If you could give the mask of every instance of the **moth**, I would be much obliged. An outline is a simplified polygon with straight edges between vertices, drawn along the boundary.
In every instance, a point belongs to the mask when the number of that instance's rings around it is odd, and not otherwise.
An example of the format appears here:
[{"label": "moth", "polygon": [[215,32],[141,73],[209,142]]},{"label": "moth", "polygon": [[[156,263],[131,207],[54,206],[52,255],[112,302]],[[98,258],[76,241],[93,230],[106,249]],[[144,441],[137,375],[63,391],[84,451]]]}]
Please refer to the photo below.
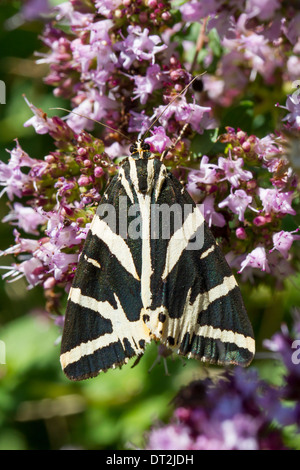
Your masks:
[{"label": "moth", "polygon": [[[240,290],[234,276],[199,209],[181,183],[168,170],[162,161],[154,157],[148,144],[142,138],[130,147],[130,156],[125,159],[106,190],[95,214],[83,248],[68,299],[61,349],[61,365],[66,376],[72,380],[81,380],[96,376],[102,371],[121,366],[134,356],[140,357],[144,354],[146,345],[153,340],[158,341],[174,352],[180,355],[206,362],[220,364],[248,365],[253,358],[255,351],[254,335],[243,302]],[[153,224],[159,212],[159,223]],[[169,215],[169,223],[164,213]]]}]

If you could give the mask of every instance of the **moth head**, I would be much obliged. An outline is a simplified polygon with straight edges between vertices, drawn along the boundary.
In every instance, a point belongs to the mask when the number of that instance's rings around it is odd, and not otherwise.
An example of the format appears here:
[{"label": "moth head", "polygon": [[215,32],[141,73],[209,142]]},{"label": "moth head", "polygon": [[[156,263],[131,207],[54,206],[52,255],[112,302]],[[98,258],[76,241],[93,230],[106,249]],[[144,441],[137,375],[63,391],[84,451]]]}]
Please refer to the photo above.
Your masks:
[{"label": "moth head", "polygon": [[131,154],[131,158],[132,157],[136,159],[147,159],[151,156],[150,150],[150,146],[149,144],[144,142],[145,141],[138,140],[136,143],[131,145],[129,150]]}]

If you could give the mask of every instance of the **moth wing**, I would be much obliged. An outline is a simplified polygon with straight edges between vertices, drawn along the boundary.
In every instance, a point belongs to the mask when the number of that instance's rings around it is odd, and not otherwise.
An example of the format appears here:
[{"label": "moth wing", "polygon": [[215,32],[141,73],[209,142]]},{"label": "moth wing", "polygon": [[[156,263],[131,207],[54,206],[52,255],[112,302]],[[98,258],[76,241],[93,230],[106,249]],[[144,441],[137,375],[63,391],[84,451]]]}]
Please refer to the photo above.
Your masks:
[{"label": "moth wing", "polygon": [[143,354],[146,343],[150,341],[149,331],[144,322],[140,320],[141,305],[139,270],[132,249],[118,233],[120,228],[118,224],[113,226],[113,216],[110,221],[107,216],[107,210],[118,210],[120,201],[119,197],[124,195],[124,189],[119,178],[115,177],[109,187],[98,208],[93,220],[83,248],[69,295],[67,306],[61,349],[61,364],[64,372],[70,380],[81,380],[98,375],[100,371],[104,371],[120,366],[128,361],[131,357]]},{"label": "moth wing", "polygon": [[182,208],[186,205],[190,205],[190,215],[182,218],[181,230],[173,232],[168,240],[160,238],[152,241],[152,257],[153,272],[151,290],[155,292],[147,325],[152,335],[176,353],[211,363],[222,364],[235,364],[245,366],[249,364],[254,357],[255,345],[253,331],[244,306],[240,290],[229,266],[195,203],[179,181],[170,173],[161,187],[157,204],[178,204]]}]

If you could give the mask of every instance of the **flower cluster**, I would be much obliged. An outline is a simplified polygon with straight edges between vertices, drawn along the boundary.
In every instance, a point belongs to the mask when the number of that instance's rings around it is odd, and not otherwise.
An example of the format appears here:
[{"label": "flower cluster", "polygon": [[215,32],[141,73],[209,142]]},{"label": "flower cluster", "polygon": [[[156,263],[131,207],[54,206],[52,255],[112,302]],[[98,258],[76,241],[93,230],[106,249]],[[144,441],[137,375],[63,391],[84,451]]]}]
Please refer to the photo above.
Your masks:
[{"label": "flower cluster", "polygon": [[[283,81],[296,80],[299,76],[300,67],[298,30],[300,17],[297,7],[292,4],[286,7],[277,0],[246,0],[229,3],[223,0],[215,0],[206,5],[198,0],[187,1],[180,7],[181,19],[178,18],[176,7],[168,0],[80,1],[71,0],[58,6],[57,22],[69,22],[71,31],[67,33],[52,25],[47,25],[43,40],[52,52],[39,60],[50,64],[51,71],[45,81],[55,87],[54,94],[72,99],[74,107],[80,112],[88,112],[96,119],[101,117],[113,121],[116,114],[118,125],[128,125],[121,120],[125,110],[135,112],[133,104],[137,107],[137,100],[143,105],[148,104],[147,109],[156,109],[157,90],[164,88],[163,101],[167,101],[170,95],[181,90],[189,75],[183,64],[187,59],[187,52],[195,46],[195,39],[189,39],[187,32],[191,24],[206,24],[207,37],[205,47],[202,51],[201,66],[208,72],[203,78],[205,91],[208,101],[213,105],[227,106],[248,90],[250,85],[259,77],[267,86],[264,92],[275,86],[278,92]],[[174,36],[181,28],[183,32],[184,49],[181,61],[175,49]],[[86,125],[72,116],[74,126]],[[141,115],[140,122],[146,117]],[[135,103],[129,98],[134,97]]]},{"label": "flower cluster", "polygon": [[[213,102],[225,106],[230,105],[237,96],[243,95],[248,92],[255,80],[259,79],[271,89],[275,86],[277,91],[284,81],[299,79],[300,69],[300,60],[299,56],[300,44],[299,35],[300,13],[298,7],[292,4],[286,4],[277,0],[246,0],[229,3],[223,0],[215,0],[205,4],[197,0],[192,0],[183,4],[180,8],[183,20],[189,22],[202,22],[204,18],[209,18],[207,30],[216,30],[220,39],[220,47],[226,52],[222,54],[214,46],[214,42],[209,43],[203,60],[206,68],[214,70],[203,78],[209,96]],[[267,87],[263,92],[266,99],[268,92]],[[216,52],[221,60],[215,61]]]},{"label": "flower cluster", "polygon": [[[45,44],[52,49],[50,53],[41,57],[38,62],[50,64],[50,73],[44,81],[55,87],[54,94],[71,100],[76,113],[69,116],[67,122],[73,130],[92,129],[92,122],[77,115],[87,116],[96,120],[104,120],[108,125],[131,132],[139,132],[148,126],[149,117],[161,113],[157,102],[167,104],[176,93],[180,92],[189,81],[190,75],[172,52],[173,48],[170,39],[173,23],[170,13],[170,1],[139,1],[134,2],[129,1],[114,1],[78,2],[73,1],[64,3],[57,7],[57,20],[63,22],[67,21],[70,26],[70,32],[66,33],[52,25],[47,25],[43,38]],[[169,109],[169,115],[165,119],[171,132],[176,132],[190,115],[194,114],[193,128],[201,133],[208,124],[206,114],[211,109],[187,102],[184,95],[175,109]],[[152,34],[151,30],[155,28],[162,31],[170,24],[169,34]]]},{"label": "flower cluster", "polygon": [[188,181],[187,188],[197,202],[202,203],[205,218],[212,229],[217,228],[216,233],[223,238],[224,251],[228,251],[228,245],[231,251],[228,255],[231,265],[236,267],[243,275],[244,280],[253,276],[253,268],[273,275],[279,280],[294,272],[292,264],[287,262],[291,254],[291,248],[294,241],[299,240],[298,229],[291,231],[282,230],[282,222],[287,214],[296,215],[296,211],[293,206],[293,200],[298,194],[298,181],[291,167],[284,148],[285,139],[283,135],[269,135],[261,139],[253,135],[248,136],[244,131],[227,128],[227,132],[218,138],[225,144],[224,156],[202,157],[199,170],[191,170],[188,175]]},{"label": "flower cluster", "polygon": [[281,450],[289,448],[285,442],[284,426],[291,426],[292,432],[298,433],[300,424],[299,389],[300,342],[294,338],[299,338],[300,325],[299,317],[295,320],[294,331],[290,332],[286,326],[270,340],[265,342],[265,346],[278,355],[274,359],[284,363],[285,368],[283,386],[277,387],[260,378],[254,368],[246,370],[239,368],[222,373],[217,380],[209,378],[192,382],[181,390],[174,400],[175,410],[169,424],[154,426],[148,434],[145,448],[149,450]]},{"label": "flower cluster", "polygon": [[[79,254],[97,203],[110,176],[114,174],[121,157],[128,155],[128,144],[123,135],[132,134],[132,140],[146,132],[151,123],[155,123],[147,140],[156,155],[168,150],[187,124],[181,139],[166,154],[165,163],[181,179],[187,181],[187,189],[198,203],[202,204],[204,216],[227,256],[229,263],[240,272],[244,281],[254,279],[254,274],[269,275],[279,282],[294,271],[298,256],[294,248],[300,236],[294,223],[286,223],[299,209],[299,191],[297,179],[289,162],[290,153],[287,148],[291,132],[298,137],[300,107],[294,95],[287,98],[283,129],[261,137],[227,126],[220,109],[230,105],[243,93],[272,104],[271,109],[278,111],[277,100],[267,92],[274,84],[280,91],[283,82],[294,78],[299,67],[298,12],[295,6],[286,7],[276,0],[246,0],[237,4],[216,0],[207,4],[194,0],[183,3],[179,8],[169,0],[70,0],[57,6],[45,27],[42,39],[49,52],[40,53],[37,63],[49,63],[49,73],[45,79],[46,83],[54,87],[54,95],[70,100],[74,113],[70,113],[65,120],[47,115],[28,102],[34,116],[24,125],[34,127],[38,134],[48,134],[53,138],[55,150],[38,160],[30,158],[19,144],[12,150],[9,162],[0,164],[0,182],[12,205],[4,220],[14,226],[16,245],[3,252],[16,254],[18,261],[6,274],[15,278],[25,275],[31,287],[41,283],[47,291],[57,286],[69,289]],[[99,120],[111,127],[102,132],[101,140],[89,134],[95,127],[93,120]],[[184,91],[194,73],[202,72],[204,68],[208,71],[194,87]],[[203,136],[210,141],[210,150],[203,155],[196,140]],[[218,135],[219,123],[225,131]],[[196,44],[192,59],[189,53]]]},{"label": "flower cluster", "polygon": [[[9,268],[4,277],[12,276],[13,280],[25,275],[30,287],[41,284],[53,300],[53,288],[59,286],[68,289],[72,281],[80,252],[95,210],[95,204],[99,201],[101,193],[108,180],[116,171],[108,154],[104,153],[104,146],[102,141],[93,137],[84,131],[79,134],[74,133],[70,127],[58,117],[49,118],[39,109],[28,103],[35,115],[24,125],[33,125],[38,133],[48,133],[55,141],[56,149],[41,160],[30,158],[16,140],[16,146],[10,153],[10,158],[7,164],[0,162],[0,183],[3,187],[2,194],[6,193],[10,201],[20,198],[23,203],[15,202],[10,207],[10,213],[2,220],[15,226],[14,235],[16,244],[6,250],[2,254],[14,254],[23,260]],[[39,239],[22,237],[20,232],[31,235],[42,235]],[[50,310],[58,306],[49,302],[47,306]]]}]

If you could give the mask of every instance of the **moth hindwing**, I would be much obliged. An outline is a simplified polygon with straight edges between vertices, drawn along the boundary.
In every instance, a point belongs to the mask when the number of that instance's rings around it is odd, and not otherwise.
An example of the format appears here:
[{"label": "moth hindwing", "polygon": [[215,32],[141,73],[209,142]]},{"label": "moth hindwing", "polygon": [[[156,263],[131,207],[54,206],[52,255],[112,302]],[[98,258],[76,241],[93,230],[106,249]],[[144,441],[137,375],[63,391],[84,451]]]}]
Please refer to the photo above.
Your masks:
[{"label": "moth hindwing", "polygon": [[168,171],[164,164],[151,155],[148,144],[138,141],[131,149],[131,155],[125,160],[106,191],[94,217],[81,255],[68,300],[61,350],[61,363],[66,376],[73,380],[80,380],[95,376],[99,373],[126,363],[131,357],[143,355],[147,343],[154,339],[159,341],[178,354],[217,364],[227,364],[248,365],[253,358],[255,347],[252,328],[246,313],[238,285],[222,253],[196,205],[179,181]]}]

